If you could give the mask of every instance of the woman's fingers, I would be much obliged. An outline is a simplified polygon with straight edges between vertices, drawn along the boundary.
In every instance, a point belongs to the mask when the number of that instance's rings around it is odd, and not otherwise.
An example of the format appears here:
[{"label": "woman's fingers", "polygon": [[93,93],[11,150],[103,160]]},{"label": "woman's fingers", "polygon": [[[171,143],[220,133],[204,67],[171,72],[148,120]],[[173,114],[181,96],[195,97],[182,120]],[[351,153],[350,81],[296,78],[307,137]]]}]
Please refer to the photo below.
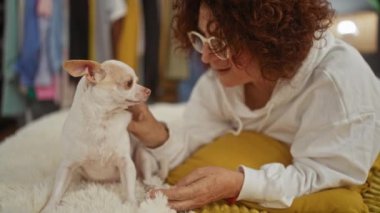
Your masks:
[{"label": "woman's fingers", "polygon": [[166,142],[169,137],[169,132],[166,126],[162,123],[157,121],[153,114],[151,112],[146,104],[139,104],[133,106],[127,109],[132,113],[132,119],[129,123],[127,130],[131,133],[142,143],[147,147],[154,148],[159,146]]},{"label": "woman's fingers", "polygon": [[197,208],[198,208],[204,205],[204,204],[198,202],[197,200],[193,199],[192,200],[176,201],[171,201],[169,204],[169,206],[173,209],[177,210],[178,211],[182,211],[191,210]]},{"label": "woman's fingers", "polygon": [[176,210],[187,210],[197,208],[214,201],[226,198],[235,197],[240,191],[245,176],[242,173],[218,167],[204,167],[195,170],[185,177],[172,188],[166,189],[152,190],[149,195],[153,198],[155,193],[161,192],[168,197],[169,205]]},{"label": "woman's fingers", "polygon": [[192,184],[184,186],[175,186],[169,189],[153,190],[150,195],[160,192],[164,194],[164,195],[168,197],[169,205],[171,208],[182,211],[183,210],[187,210],[197,208],[202,206],[206,204],[211,201],[212,197],[214,197],[207,187],[207,185],[210,186],[210,183],[207,184],[207,180],[200,179],[200,180],[192,183]]},{"label": "woman's fingers", "polygon": [[197,194],[196,193],[187,187],[174,187],[170,189],[152,190],[150,193],[150,198],[154,198],[156,193],[160,192],[169,198],[168,199],[170,208],[174,209],[178,211],[183,211],[192,209],[197,208],[205,204],[199,202],[200,199],[193,195]]},{"label": "woman's fingers", "polygon": [[169,201],[182,201],[192,199],[195,195],[196,197],[196,187],[192,187],[186,186],[184,187],[174,187],[167,189],[161,189],[153,190],[148,194],[152,197],[155,197],[155,194],[159,192],[160,192],[167,196]]},{"label": "woman's fingers", "polygon": [[190,184],[199,180],[204,177],[208,173],[205,173],[204,168],[200,168],[195,170],[183,178],[176,183],[176,186],[183,186],[190,185]]},{"label": "woman's fingers", "polygon": [[133,120],[136,121],[141,121],[143,118],[145,113],[147,113],[148,109],[146,105],[147,104],[136,104],[138,105],[130,106],[127,110],[131,112],[133,116]]}]

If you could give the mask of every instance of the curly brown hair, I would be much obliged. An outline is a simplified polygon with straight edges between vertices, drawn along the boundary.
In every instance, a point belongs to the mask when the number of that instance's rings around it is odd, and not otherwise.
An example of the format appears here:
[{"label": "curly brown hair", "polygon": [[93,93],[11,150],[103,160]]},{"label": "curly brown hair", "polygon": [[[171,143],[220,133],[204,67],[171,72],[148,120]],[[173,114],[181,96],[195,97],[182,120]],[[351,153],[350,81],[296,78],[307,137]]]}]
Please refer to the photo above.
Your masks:
[{"label": "curly brown hair", "polygon": [[323,38],[323,33],[328,29],[331,24],[334,13],[328,0],[175,0],[173,6],[174,12],[173,25],[174,37],[179,43],[178,47],[188,51],[193,48],[187,36],[187,32],[198,29],[198,19],[199,9],[202,3],[209,8],[214,17],[217,27],[214,31],[210,31],[210,27],[207,29],[210,34],[225,40],[232,54],[232,60],[238,64],[238,59],[243,50],[248,50],[250,54],[258,59],[263,76],[269,79],[275,80],[282,77],[291,77],[301,65],[303,60],[306,58],[314,40]]}]

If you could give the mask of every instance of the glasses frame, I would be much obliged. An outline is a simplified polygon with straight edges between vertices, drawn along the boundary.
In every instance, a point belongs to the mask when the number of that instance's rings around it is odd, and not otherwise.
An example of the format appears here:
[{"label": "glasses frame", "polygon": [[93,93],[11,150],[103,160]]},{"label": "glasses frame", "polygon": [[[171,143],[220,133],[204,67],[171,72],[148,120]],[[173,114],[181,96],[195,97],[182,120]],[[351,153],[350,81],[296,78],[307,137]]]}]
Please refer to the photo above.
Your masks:
[{"label": "glasses frame", "polygon": [[[198,52],[202,54],[203,54],[203,46],[206,44],[204,43],[208,44],[209,47],[212,53],[220,59],[223,60],[228,60],[230,57],[230,53],[228,49],[229,48],[226,48],[227,44],[222,40],[213,36],[207,38],[205,37],[201,34],[195,31],[191,31],[187,33],[189,39],[194,49]],[[222,49],[225,48],[227,49],[223,50],[224,51],[226,51],[226,56],[221,55],[218,50],[215,49],[217,48],[214,48],[211,42],[211,41],[215,39],[220,40],[223,44],[224,45]],[[199,38],[202,42],[202,46],[201,49],[197,49],[196,45],[195,44],[191,38],[193,34],[194,35]]]}]

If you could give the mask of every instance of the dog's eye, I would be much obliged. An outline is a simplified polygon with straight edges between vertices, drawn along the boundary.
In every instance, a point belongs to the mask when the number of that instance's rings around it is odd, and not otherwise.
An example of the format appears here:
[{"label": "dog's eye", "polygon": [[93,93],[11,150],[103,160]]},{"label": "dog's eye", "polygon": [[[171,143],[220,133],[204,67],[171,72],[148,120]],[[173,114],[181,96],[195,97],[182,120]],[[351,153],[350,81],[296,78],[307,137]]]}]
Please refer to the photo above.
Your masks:
[{"label": "dog's eye", "polygon": [[127,88],[131,88],[133,84],[133,80],[132,79],[130,80],[126,83]]}]

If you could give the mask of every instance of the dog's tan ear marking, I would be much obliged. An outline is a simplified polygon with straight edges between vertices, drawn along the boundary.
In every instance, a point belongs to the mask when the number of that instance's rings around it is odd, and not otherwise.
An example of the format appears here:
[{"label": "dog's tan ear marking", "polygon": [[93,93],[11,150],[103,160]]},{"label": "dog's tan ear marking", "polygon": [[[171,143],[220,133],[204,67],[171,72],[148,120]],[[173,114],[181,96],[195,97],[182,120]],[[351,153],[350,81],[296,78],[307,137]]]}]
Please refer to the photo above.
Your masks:
[{"label": "dog's tan ear marking", "polygon": [[86,75],[86,78],[91,82],[96,83],[95,73],[99,73],[101,74],[105,71],[100,68],[100,64],[98,62],[90,60],[68,60],[64,62],[63,67],[71,76],[76,77],[80,77]]}]

